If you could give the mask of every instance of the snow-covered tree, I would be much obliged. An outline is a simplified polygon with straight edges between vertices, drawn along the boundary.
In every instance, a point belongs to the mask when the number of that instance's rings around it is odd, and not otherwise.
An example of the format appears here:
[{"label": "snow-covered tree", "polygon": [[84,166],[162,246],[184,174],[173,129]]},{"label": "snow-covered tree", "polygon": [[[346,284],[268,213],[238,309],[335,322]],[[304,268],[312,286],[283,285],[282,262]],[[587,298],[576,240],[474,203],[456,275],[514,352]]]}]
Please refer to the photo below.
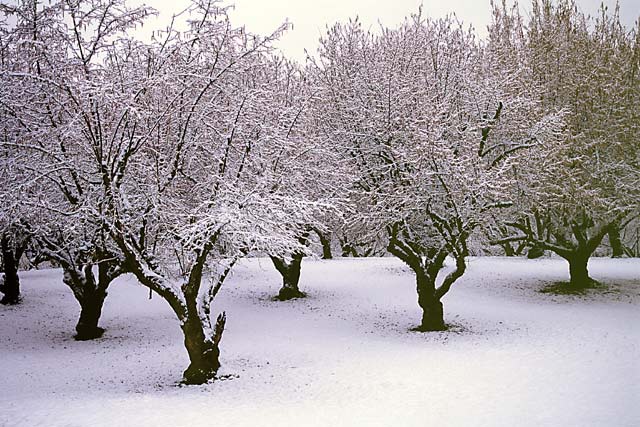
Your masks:
[{"label": "snow-covered tree", "polygon": [[108,284],[122,272],[132,272],[140,282],[165,299],[178,317],[191,363],[183,375],[187,383],[201,383],[214,377],[219,367],[219,345],[226,319],[224,313],[211,321],[211,304],[236,261],[252,250],[280,257],[306,249],[298,240],[305,226],[313,224],[328,204],[305,193],[299,171],[289,168],[292,154],[304,159],[309,153],[295,145],[302,141],[295,124],[298,105],[287,105],[273,99],[282,80],[274,78],[270,44],[286,27],[265,38],[232,26],[223,7],[216,1],[196,0],[178,19],[186,19],[187,31],[168,30],[156,33],[154,42],[146,46],[123,36],[123,32],[140,23],[151,11],[145,8],[128,9],[122,0],[98,0],[90,2],[59,1],[43,5],[31,0],[2,10],[17,17],[12,47],[18,51],[21,62],[1,70],[15,96],[2,97],[5,113],[15,117],[12,136],[2,144],[26,154],[47,185],[46,196],[29,201],[49,214],[49,224],[38,240],[42,251],[65,269],[64,281],[72,288],[83,309],[78,328],[79,337],[101,334],[97,323]]},{"label": "snow-covered tree", "polygon": [[[11,4],[2,4],[1,9],[5,19],[2,53],[2,109],[5,116],[3,150],[11,153],[12,168],[20,171],[15,177],[17,204],[37,219],[26,222],[42,253],[62,266],[65,272],[64,281],[72,290],[81,306],[82,313],[77,328],[77,339],[90,339],[101,335],[102,331],[97,325],[108,284],[120,273],[112,274],[114,261],[103,225],[99,187],[100,168],[91,162],[92,155],[104,159],[107,148],[107,137],[102,130],[117,123],[120,106],[129,102],[131,93],[118,86],[113,73],[106,72],[105,58],[120,55],[122,62],[130,62],[131,42],[122,40],[124,33],[139,24],[151,11],[146,8],[127,8],[123,0],[102,0],[89,2],[24,0]],[[94,264],[98,264],[99,273],[96,279],[91,271]]]},{"label": "snow-covered tree", "polygon": [[[513,26],[512,31],[504,31],[505,37],[492,39],[496,51],[509,42],[517,46],[517,54],[511,51],[512,60],[522,61],[528,69],[528,84],[537,87],[542,107],[548,110],[564,110],[565,129],[557,144],[549,145],[518,168],[519,189],[522,211],[516,220],[508,224],[517,232],[501,241],[525,240],[534,247],[554,252],[568,261],[570,269],[570,286],[576,288],[589,286],[592,282],[587,269],[588,260],[607,234],[612,233],[638,214],[640,198],[640,148],[638,144],[640,112],[637,107],[640,100],[640,37],[637,27],[630,31],[621,24],[617,7],[611,15],[604,6],[595,20],[585,16],[572,0],[553,1],[533,1],[533,12],[527,26]],[[494,8],[493,29],[508,27],[511,22],[521,22],[516,9],[509,10],[503,5]]]},{"label": "snow-covered tree", "polygon": [[[1,140],[0,145],[0,198],[1,202],[0,207],[0,270],[3,274],[0,278],[0,291],[3,295],[0,304],[17,304],[21,301],[19,276],[18,272],[20,260],[30,244],[32,235],[28,226],[27,219],[33,219],[29,207],[22,203],[25,193],[32,191],[32,187],[25,189],[20,178],[25,172],[21,166],[19,150],[1,143],[9,142],[13,138],[11,134],[12,118],[7,114],[7,110],[0,107],[0,113],[2,117],[0,127]],[[7,86],[2,84],[5,80],[0,80],[0,97],[4,96]]]},{"label": "snow-covered tree", "polygon": [[[510,204],[503,189],[512,184],[511,166],[514,156],[552,136],[556,119],[539,115],[535,104],[517,85],[519,74],[501,66],[489,50],[481,47],[471,30],[467,31],[451,17],[440,20],[425,19],[420,14],[410,17],[399,29],[382,29],[380,36],[364,31],[357,20],[334,26],[322,40],[317,73],[323,97],[317,112],[322,118],[326,135],[351,159],[355,204],[363,206],[359,220],[372,235],[384,233],[388,251],[406,263],[416,273],[418,302],[423,311],[420,330],[441,330],[446,328],[441,300],[466,269],[467,243],[471,233],[485,221],[491,211]],[[448,256],[453,258],[455,268],[443,277],[439,277]]]},{"label": "snow-covered tree", "polygon": [[270,257],[277,271],[282,275],[283,285],[278,294],[277,299],[284,300],[306,296],[299,288],[299,283],[302,260],[307,255],[311,254],[312,234],[318,234],[325,257],[330,257],[330,243],[325,235],[328,231],[328,222],[337,220],[340,215],[336,208],[338,200],[344,192],[341,187],[335,185],[340,173],[338,154],[331,151],[315,133],[313,117],[308,113],[315,94],[300,66],[276,55],[267,62],[263,72],[265,98],[264,103],[264,127],[273,129],[271,137],[274,150],[264,154],[263,160],[275,178],[272,191],[306,200],[318,204],[317,215],[305,218],[305,222],[294,223],[300,219],[292,216],[290,227],[299,230],[297,238],[301,248],[290,253],[281,254],[269,253]]},{"label": "snow-covered tree", "polygon": [[280,256],[304,249],[298,240],[304,224],[312,223],[323,203],[306,198],[303,191],[292,192],[289,188],[297,175],[273,166],[286,148],[288,130],[295,127],[294,107],[281,116],[272,111],[274,93],[268,87],[279,83],[271,78],[270,44],[286,27],[282,27],[269,37],[258,37],[230,24],[225,9],[216,2],[194,1],[188,12],[189,29],[180,33],[172,29],[160,35],[149,49],[148,66],[157,82],[147,87],[127,113],[127,128],[133,129],[132,144],[119,145],[114,152],[114,166],[103,168],[102,189],[105,195],[105,215],[110,235],[124,259],[125,265],[142,283],[167,301],[180,321],[191,364],[183,374],[186,383],[202,383],[214,378],[219,366],[220,343],[226,322],[225,312],[214,321],[211,317],[211,305],[235,263],[252,251]]}]

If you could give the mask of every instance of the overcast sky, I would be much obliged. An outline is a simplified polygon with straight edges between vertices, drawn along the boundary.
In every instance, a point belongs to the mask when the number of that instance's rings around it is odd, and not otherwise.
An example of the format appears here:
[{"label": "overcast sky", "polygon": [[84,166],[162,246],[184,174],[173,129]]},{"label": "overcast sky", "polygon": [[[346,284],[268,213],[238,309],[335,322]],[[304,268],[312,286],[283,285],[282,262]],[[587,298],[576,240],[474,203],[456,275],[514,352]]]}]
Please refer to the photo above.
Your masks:
[{"label": "overcast sky", "polygon": [[[401,22],[405,16],[417,11],[423,3],[423,14],[434,17],[439,17],[454,11],[459,19],[474,26],[480,35],[484,36],[490,20],[490,0],[299,0],[229,0],[224,4],[236,4],[230,15],[233,23],[238,26],[245,25],[248,31],[264,35],[270,33],[286,20],[293,24],[293,28],[286,33],[277,44],[287,56],[299,60],[304,60],[304,48],[309,49],[313,54],[318,39],[324,32],[327,25],[331,25],[337,21],[345,21],[352,17],[358,16],[365,26],[378,27],[378,22],[391,27]],[[180,11],[186,7],[188,0],[131,0],[131,3],[139,4],[144,3],[157,9],[160,13],[159,19],[145,26],[145,32],[158,25],[166,25],[173,13]],[[640,0],[620,0],[621,19],[630,29],[640,14]],[[582,10],[590,14],[596,13],[602,0],[576,0]],[[529,6],[530,0],[520,0],[524,13]],[[616,0],[604,0],[605,4],[612,8]]]}]

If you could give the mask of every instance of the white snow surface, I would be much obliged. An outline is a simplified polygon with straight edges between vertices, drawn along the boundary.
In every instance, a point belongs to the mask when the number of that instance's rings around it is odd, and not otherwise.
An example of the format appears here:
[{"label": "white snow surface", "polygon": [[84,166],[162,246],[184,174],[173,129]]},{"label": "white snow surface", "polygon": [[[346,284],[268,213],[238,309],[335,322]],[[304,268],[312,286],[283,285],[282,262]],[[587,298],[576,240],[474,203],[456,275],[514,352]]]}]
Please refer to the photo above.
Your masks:
[{"label": "white snow surface", "polygon": [[410,331],[420,320],[413,274],[395,258],[304,260],[300,285],[309,298],[285,302],[273,301],[281,280],[268,259],[249,259],[241,261],[213,304],[212,311],[227,310],[228,321],[222,344],[220,380],[201,386],[179,386],[180,376],[189,363],[177,320],[161,297],[148,298],[148,290],[126,275],[111,286],[100,325],[107,330],[103,337],[92,342],[75,342],[72,337],[79,309],[59,270],[22,272],[23,304],[11,307],[0,306],[0,426],[569,426],[640,426],[640,259],[592,259],[589,266],[591,275],[609,286],[583,295],[552,295],[538,292],[544,286],[567,278],[568,265],[560,259],[471,258],[468,271],[444,299],[446,321],[454,326],[448,332],[424,333]]}]

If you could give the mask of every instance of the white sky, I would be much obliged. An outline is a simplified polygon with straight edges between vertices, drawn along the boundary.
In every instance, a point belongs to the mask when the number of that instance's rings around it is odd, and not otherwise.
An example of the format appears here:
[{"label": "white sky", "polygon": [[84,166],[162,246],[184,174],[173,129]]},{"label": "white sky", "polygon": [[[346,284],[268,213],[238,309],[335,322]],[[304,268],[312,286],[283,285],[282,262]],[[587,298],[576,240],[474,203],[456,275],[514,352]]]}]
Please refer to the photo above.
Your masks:
[{"label": "white sky", "polygon": [[[423,13],[432,17],[440,17],[452,11],[467,25],[472,24],[481,36],[486,35],[486,28],[490,21],[490,0],[316,0],[227,0],[224,4],[236,4],[230,15],[235,26],[245,25],[248,31],[264,35],[269,34],[287,19],[294,27],[286,33],[276,45],[288,56],[301,61],[305,59],[304,48],[314,53],[319,38],[325,31],[326,25],[331,25],[337,21],[345,21],[352,17],[358,16],[364,25],[376,28],[379,22],[392,27],[401,22],[405,16],[417,11],[419,6],[423,3]],[[159,18],[145,25],[144,32],[168,23],[173,13],[183,10],[188,4],[188,0],[129,0],[133,4],[145,3],[161,12]],[[630,29],[640,15],[640,0],[619,0],[622,21]],[[592,15],[597,12],[601,0],[576,0],[583,11]],[[530,6],[530,0],[520,0],[521,7],[525,10]],[[616,0],[604,0],[605,4],[612,8]]]}]

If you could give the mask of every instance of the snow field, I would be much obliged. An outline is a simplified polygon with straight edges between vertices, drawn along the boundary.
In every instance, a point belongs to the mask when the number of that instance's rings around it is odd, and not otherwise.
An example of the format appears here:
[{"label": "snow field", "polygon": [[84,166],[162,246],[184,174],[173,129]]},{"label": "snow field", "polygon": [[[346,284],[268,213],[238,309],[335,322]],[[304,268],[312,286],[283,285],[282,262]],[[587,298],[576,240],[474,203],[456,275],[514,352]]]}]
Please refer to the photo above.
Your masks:
[{"label": "snow field", "polygon": [[228,322],[222,344],[220,380],[204,386],[176,386],[188,362],[177,321],[163,299],[153,297],[129,275],[112,284],[100,324],[107,329],[104,337],[93,342],[77,342],[71,339],[79,309],[69,290],[61,283],[61,270],[30,271],[22,274],[24,302],[20,307],[0,307],[0,425],[87,426],[141,425],[308,426],[421,426],[430,424],[470,426],[640,426],[640,346],[639,325],[640,259],[592,259],[589,270],[594,278],[609,284],[609,291],[598,291],[582,296],[557,296],[536,292],[548,283],[566,279],[567,265],[559,259],[473,258],[465,275],[444,299],[446,320],[454,326],[450,332],[424,334],[410,331],[419,321],[413,274],[395,258],[304,260],[300,284],[309,298],[285,302],[272,301],[281,281],[268,259],[242,260],[214,303],[215,311],[227,310]]}]

